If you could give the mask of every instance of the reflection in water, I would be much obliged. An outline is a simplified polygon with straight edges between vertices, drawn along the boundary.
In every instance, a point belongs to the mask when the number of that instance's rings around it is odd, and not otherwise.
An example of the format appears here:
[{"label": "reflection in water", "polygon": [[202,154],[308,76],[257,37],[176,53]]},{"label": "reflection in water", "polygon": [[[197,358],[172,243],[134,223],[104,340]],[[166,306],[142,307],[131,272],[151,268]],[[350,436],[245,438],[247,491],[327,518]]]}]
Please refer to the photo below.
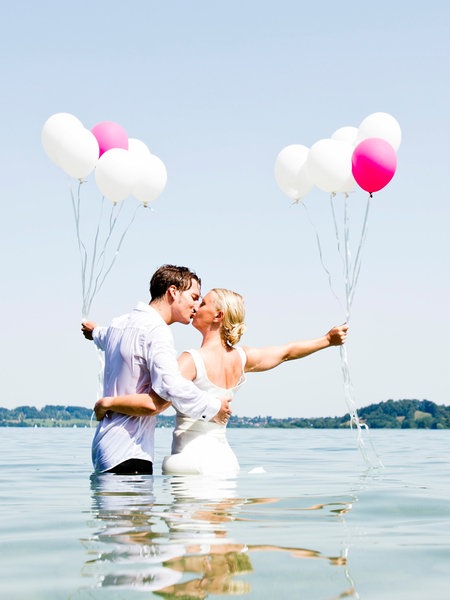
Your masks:
[{"label": "reflection in water", "polygon": [[[337,597],[358,597],[348,573],[346,551],[337,556],[326,556],[314,549],[263,544],[248,544],[232,539],[229,532],[230,524],[237,521],[248,524],[264,520],[264,514],[253,515],[252,509],[258,505],[273,506],[276,514],[279,498],[260,498],[244,499],[237,496],[237,479],[215,479],[192,475],[183,477],[175,476],[159,479],[158,500],[153,496],[154,478],[150,476],[122,476],[106,474],[91,476],[92,506],[96,532],[89,540],[83,540],[90,557],[83,568],[83,574],[94,579],[93,587],[134,591],[152,591],[164,598],[204,599],[211,594],[232,595],[245,595],[251,591],[248,574],[254,573],[250,555],[256,552],[284,552],[297,559],[326,559],[329,564],[344,568],[350,588],[340,592]],[[291,498],[290,511],[325,511],[336,516],[343,516],[352,507],[348,502],[318,503],[302,508],[294,508]]]},{"label": "reflection in water", "polygon": [[85,543],[92,558],[86,564],[82,574],[95,576],[97,586],[153,590],[177,581],[180,577],[179,573],[162,566],[163,561],[168,558],[179,555],[184,549],[158,542],[160,535],[155,529],[153,482],[153,476],[123,476],[104,474],[91,476],[92,509],[99,526],[94,536]]}]

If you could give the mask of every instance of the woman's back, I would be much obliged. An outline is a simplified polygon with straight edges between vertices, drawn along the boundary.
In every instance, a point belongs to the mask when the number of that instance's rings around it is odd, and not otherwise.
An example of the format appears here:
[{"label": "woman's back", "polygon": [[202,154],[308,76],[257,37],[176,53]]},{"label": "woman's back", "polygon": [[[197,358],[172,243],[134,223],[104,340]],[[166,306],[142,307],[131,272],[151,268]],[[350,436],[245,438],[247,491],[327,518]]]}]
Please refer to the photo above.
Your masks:
[{"label": "woman's back", "polygon": [[[229,390],[233,389],[240,384],[242,378],[246,360],[246,356],[244,352],[241,348],[231,348],[223,349],[211,348],[207,347],[201,347],[198,351],[203,362],[207,379],[213,384],[225,390]],[[197,378],[199,374],[197,371]],[[198,372],[197,364],[196,368]]]},{"label": "woman's back", "polygon": [[[164,458],[162,469],[164,474],[229,474],[236,473],[240,468],[236,457],[229,445],[226,438],[226,426],[211,421],[195,420],[177,413],[176,424],[172,441],[172,455]],[[244,368],[246,360],[246,355],[242,348],[237,348],[222,354],[220,360],[216,360],[213,352],[202,352],[203,349],[187,351],[195,366],[195,373],[194,383],[201,389],[218,396],[228,392],[231,396],[245,382]],[[209,364],[210,369],[208,372],[206,360]]]}]

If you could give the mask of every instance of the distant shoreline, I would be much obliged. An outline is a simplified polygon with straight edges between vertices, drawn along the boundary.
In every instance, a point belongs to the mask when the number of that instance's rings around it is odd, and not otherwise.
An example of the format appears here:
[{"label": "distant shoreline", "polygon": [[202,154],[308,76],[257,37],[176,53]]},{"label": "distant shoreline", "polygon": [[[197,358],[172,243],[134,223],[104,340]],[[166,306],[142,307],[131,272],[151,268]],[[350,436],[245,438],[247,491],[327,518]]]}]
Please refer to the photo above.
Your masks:
[{"label": "distant shoreline", "polygon": [[[450,429],[450,407],[436,404],[428,400],[404,400],[389,400],[358,409],[358,414],[360,421],[372,429]],[[87,407],[52,405],[48,405],[40,409],[29,406],[21,406],[14,409],[0,408],[0,427],[24,427],[83,428],[95,426],[96,421],[92,419],[93,411]],[[269,416],[246,417],[232,416],[227,427],[234,428],[275,428],[294,429],[298,428],[319,429],[350,429],[350,416],[348,412],[341,417],[328,417],[306,418],[299,417],[277,418]],[[164,427],[173,428],[175,424],[175,415],[158,415],[157,422],[157,427]]]}]

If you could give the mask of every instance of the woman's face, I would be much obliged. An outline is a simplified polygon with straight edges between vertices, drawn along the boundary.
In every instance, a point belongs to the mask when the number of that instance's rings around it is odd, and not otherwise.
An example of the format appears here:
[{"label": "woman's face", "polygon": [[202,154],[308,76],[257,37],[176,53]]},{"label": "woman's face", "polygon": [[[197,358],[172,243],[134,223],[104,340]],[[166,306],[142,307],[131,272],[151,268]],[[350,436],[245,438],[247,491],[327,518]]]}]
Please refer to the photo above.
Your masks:
[{"label": "woman's face", "polygon": [[197,330],[202,331],[212,323],[214,319],[217,314],[218,310],[216,306],[217,297],[215,292],[210,291],[203,297],[201,302],[193,318],[192,323]]}]

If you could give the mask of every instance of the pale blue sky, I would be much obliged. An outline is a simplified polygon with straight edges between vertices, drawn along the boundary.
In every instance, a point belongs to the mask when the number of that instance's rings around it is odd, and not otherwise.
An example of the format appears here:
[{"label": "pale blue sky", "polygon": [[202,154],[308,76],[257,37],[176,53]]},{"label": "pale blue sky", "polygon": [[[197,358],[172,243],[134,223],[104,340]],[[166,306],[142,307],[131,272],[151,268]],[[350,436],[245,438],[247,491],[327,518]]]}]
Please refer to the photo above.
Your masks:
[{"label": "pale blue sky", "polygon": [[[274,158],[285,145],[296,143],[309,146],[345,125],[358,126],[364,117],[379,110],[392,114],[401,125],[403,136],[397,173],[390,185],[374,195],[347,347],[357,406],[398,398],[426,398],[440,404],[450,403],[449,352],[449,190],[450,76],[449,6],[440,2],[410,2],[407,7],[383,0],[376,3],[276,1],[114,1],[17,3],[9,5],[0,40],[2,84],[2,173],[1,263],[4,324],[1,357],[3,380],[0,406],[63,404],[91,406],[96,398],[97,355],[79,332],[81,309],[79,259],[66,176],[45,156],[39,135],[46,118],[57,112],[71,112],[89,128],[106,119],[122,124],[130,136],[143,140],[166,163],[168,186],[150,211],[139,211],[111,274],[93,304],[90,317],[105,323],[147,297],[148,278],[165,261],[189,265],[203,277],[203,291],[215,286],[232,288],[245,295],[248,318],[243,344],[264,345],[318,336],[345,318],[333,295],[318,257],[315,234],[302,207],[292,205],[277,187],[273,175]],[[340,415],[346,413],[338,349],[333,348],[265,374],[251,375],[235,400],[234,412],[239,415],[307,416]],[[315,189],[305,200],[331,266],[336,254],[327,194]],[[199,345],[199,335],[190,327],[174,326],[177,349]],[[357,237],[360,210],[368,195],[360,190],[350,198],[355,213],[350,230]],[[99,196],[91,176],[82,193],[92,198],[92,213],[85,216],[95,222]]]}]

